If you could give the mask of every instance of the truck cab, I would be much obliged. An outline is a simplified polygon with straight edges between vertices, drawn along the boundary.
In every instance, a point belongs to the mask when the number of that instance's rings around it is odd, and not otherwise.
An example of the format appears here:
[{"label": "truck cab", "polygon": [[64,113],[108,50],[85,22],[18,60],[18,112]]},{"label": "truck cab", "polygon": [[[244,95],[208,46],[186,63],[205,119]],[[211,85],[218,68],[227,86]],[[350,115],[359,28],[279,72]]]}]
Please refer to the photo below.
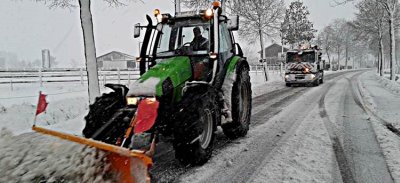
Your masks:
[{"label": "truck cab", "polygon": [[324,73],[325,61],[321,59],[322,54],[322,50],[315,46],[310,46],[306,45],[301,47],[298,49],[293,49],[288,51],[286,55],[285,81],[287,87],[294,85],[310,85],[317,86],[323,83],[324,77]]}]

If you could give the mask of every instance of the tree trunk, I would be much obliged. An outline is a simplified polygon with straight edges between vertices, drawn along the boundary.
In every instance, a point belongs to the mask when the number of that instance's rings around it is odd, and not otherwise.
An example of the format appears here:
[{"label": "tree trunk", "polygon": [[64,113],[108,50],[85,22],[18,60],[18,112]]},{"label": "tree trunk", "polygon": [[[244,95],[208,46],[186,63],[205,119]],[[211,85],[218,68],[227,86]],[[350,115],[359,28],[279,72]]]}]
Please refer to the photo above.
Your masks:
[{"label": "tree trunk", "polygon": [[337,50],[338,50],[337,53],[337,60],[338,70],[341,70],[340,65],[340,48],[338,45]]},{"label": "tree trunk", "polygon": [[264,51],[263,34],[261,29],[259,29],[260,42],[261,50],[260,54],[261,58],[261,59],[264,63],[263,64],[264,70],[265,80],[268,81],[268,69],[267,64],[265,59],[264,61],[265,56]]},{"label": "tree trunk", "polygon": [[379,71],[379,75],[381,76],[384,74],[382,73],[383,69],[384,55],[384,50],[383,45],[382,34],[380,37],[380,41],[379,45],[380,43],[379,49],[380,47],[380,57],[381,55],[380,60]]},{"label": "tree trunk", "polygon": [[332,70],[331,60],[330,55],[328,50],[326,50],[326,53],[328,58],[329,68],[330,66],[329,70]]},{"label": "tree trunk", "polygon": [[380,48],[381,50],[380,46],[378,49],[377,58],[376,64],[374,64],[377,68],[377,72],[379,75],[380,72],[380,68],[379,70],[380,66],[380,62],[381,56],[380,54],[381,52]]},{"label": "tree trunk", "polygon": [[95,45],[93,27],[92,16],[90,8],[90,0],[79,0],[80,12],[81,25],[83,33],[85,55],[86,65],[88,84],[88,90],[89,100],[90,104],[93,104],[95,100],[100,94],[98,75]]},{"label": "tree trunk", "polygon": [[396,60],[395,47],[395,40],[394,19],[394,15],[392,15],[389,20],[390,32],[389,31],[390,39],[390,80],[395,80],[395,64]]},{"label": "tree trunk", "polygon": [[346,42],[345,55],[345,70],[349,69],[348,68],[348,46]]},{"label": "tree trunk", "polygon": [[260,57],[262,59],[264,59],[265,55],[264,53],[264,49],[263,36],[262,31],[263,30],[259,29],[260,44],[261,48]]}]

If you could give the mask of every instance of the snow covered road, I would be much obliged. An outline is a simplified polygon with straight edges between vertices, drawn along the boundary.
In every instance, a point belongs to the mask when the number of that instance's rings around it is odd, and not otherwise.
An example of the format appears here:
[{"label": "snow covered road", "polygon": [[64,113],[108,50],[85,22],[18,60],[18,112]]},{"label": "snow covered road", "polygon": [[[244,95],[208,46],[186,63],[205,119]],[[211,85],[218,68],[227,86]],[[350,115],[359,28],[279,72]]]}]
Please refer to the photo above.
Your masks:
[{"label": "snow covered road", "polygon": [[189,169],[176,180],[171,181],[190,182],[367,182],[394,182],[373,130],[368,120],[368,116],[356,102],[359,96],[353,94],[354,87],[357,87],[357,78],[361,73],[350,72],[329,76],[325,84],[315,88],[299,87],[279,90],[255,98],[252,120],[252,128],[246,138],[231,142],[223,148],[217,150],[210,162],[201,167]]}]

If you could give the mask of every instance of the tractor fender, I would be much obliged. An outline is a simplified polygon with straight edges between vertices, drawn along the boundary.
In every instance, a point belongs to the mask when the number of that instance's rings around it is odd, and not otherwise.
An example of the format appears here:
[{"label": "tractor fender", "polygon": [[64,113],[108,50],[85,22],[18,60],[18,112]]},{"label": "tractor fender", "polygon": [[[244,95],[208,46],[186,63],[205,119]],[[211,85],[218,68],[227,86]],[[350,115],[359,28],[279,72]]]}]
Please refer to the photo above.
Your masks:
[{"label": "tractor fender", "polygon": [[237,75],[239,74],[240,70],[241,67],[245,67],[249,68],[249,65],[247,61],[243,58],[241,58],[236,56],[231,59],[231,60],[228,66],[228,68],[222,87],[224,103],[224,112],[229,116],[222,119],[221,122],[222,125],[228,123],[232,122],[231,116],[232,106],[232,92],[233,86],[237,79]]}]

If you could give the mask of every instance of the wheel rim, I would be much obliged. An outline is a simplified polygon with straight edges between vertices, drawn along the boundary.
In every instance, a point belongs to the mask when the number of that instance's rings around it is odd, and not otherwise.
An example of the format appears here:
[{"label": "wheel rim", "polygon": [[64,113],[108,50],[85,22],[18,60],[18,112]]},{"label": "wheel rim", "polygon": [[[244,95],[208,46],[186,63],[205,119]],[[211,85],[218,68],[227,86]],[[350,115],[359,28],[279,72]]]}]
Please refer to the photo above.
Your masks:
[{"label": "wheel rim", "polygon": [[239,109],[240,118],[239,118],[241,123],[244,124],[246,123],[248,114],[250,112],[248,111],[249,105],[249,98],[248,93],[249,93],[248,89],[248,85],[247,83],[243,83],[243,85],[241,87],[240,92]]},{"label": "wheel rim", "polygon": [[201,135],[199,140],[202,148],[205,149],[210,145],[212,139],[213,131],[213,121],[211,112],[209,109],[205,109],[205,114],[202,118],[203,131]]}]

